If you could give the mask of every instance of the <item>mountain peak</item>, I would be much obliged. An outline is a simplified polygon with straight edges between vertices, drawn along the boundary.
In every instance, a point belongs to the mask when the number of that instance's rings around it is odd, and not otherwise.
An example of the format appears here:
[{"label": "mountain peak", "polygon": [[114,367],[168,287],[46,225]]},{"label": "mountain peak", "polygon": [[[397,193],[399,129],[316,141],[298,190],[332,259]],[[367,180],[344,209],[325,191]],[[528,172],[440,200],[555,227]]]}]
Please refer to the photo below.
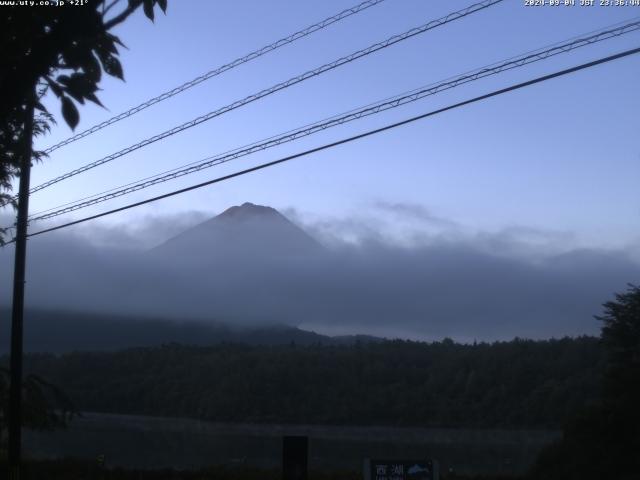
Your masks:
[{"label": "mountain peak", "polygon": [[217,216],[217,218],[230,218],[239,219],[251,217],[279,214],[279,212],[271,207],[261,205],[257,205],[249,202],[246,202],[239,206],[232,206]]},{"label": "mountain peak", "polygon": [[319,253],[322,249],[321,245],[301,228],[293,223],[277,210],[271,207],[246,202],[239,206],[233,206],[214,217],[179,234],[152,250],[157,254],[162,254],[169,258],[195,258],[200,264],[208,259],[229,261],[246,262],[249,257],[254,259],[285,258]]}]

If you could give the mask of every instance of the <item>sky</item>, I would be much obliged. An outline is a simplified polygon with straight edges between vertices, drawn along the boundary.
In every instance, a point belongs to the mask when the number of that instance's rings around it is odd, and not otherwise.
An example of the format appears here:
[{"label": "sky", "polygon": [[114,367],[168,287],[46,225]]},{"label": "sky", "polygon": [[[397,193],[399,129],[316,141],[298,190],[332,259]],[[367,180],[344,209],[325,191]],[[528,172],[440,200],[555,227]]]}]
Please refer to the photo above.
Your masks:
[{"label": "sky", "polygon": [[[421,204],[443,216],[480,228],[493,229],[516,225],[572,231],[590,245],[622,245],[637,241],[640,144],[636,133],[640,95],[635,87],[639,59],[630,58],[473,105],[349,145],[110,218],[106,223],[132,222],[141,215],[196,210],[213,213],[246,201],[330,215],[359,211],[364,205],[379,200]],[[234,148],[366,104],[639,15],[640,8],[570,7],[525,7],[520,0],[508,1],[421,35],[273,95],[32,196],[30,212],[35,212]],[[168,13],[151,24],[140,11],[116,32],[130,49],[122,52],[126,82],[106,78],[100,98],[109,111],[92,105],[81,108],[81,130],[183,82],[355,4],[351,1],[301,2],[217,2],[171,2]],[[33,171],[32,185],[39,183],[298,74],[473,3],[466,1],[389,0],[287,47],[224,74],[99,133],[59,150]],[[182,187],[340,138],[539,75],[638,45],[640,34],[636,33],[446,92],[401,109],[332,130],[292,144],[177,180],[67,217],[74,218]],[[68,137],[71,129],[62,123],[37,145],[47,146]]]},{"label": "sky", "polygon": [[[190,225],[247,201],[272,206],[330,242],[365,243],[372,238],[394,248],[423,248],[425,238],[435,235],[482,250],[490,242],[492,258],[517,255],[521,262],[576,251],[613,255],[632,265],[640,258],[639,209],[640,141],[637,132],[640,94],[635,87],[640,58],[634,56],[449,112],[401,128],[265,170],[48,235],[53,243],[72,236],[94,246],[145,249]],[[527,7],[522,0],[507,1],[413,38],[275,94],[32,195],[30,211],[34,213],[212,155],[474,69],[638,16],[640,7]],[[80,131],[197,76],[357,3],[353,1],[294,2],[290,0],[215,2],[204,0],[174,1],[152,24],[140,12],[115,31],[129,49],[121,51],[126,82],[105,77],[99,97],[107,110],[93,105],[81,106]],[[269,86],[474,3],[470,1],[389,0],[248,64],[239,67],[104,130],[58,150],[31,171],[33,186]],[[448,91],[419,102],[350,124],[65,216],[64,222],[167,192],[371,129],[541,75],[637,46],[640,36],[638,32]],[[44,148],[68,137],[72,133],[61,119],[49,136],[37,140],[36,148]],[[621,275],[597,292],[604,294],[635,279]],[[51,111],[57,114],[59,105],[47,98]],[[30,246],[44,241],[45,235],[31,239]]]}]

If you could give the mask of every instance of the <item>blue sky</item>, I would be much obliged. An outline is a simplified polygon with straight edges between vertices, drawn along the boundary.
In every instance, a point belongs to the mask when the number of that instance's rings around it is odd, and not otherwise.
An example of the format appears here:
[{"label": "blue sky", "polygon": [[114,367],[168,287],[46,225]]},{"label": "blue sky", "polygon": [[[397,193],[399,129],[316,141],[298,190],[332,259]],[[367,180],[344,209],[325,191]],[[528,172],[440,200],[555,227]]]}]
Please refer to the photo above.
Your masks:
[{"label": "blue sky", "polygon": [[[496,98],[290,163],[104,219],[102,225],[134,224],[149,216],[172,215],[195,211],[213,215],[232,205],[250,201],[283,209],[294,208],[301,218],[341,218],[366,211],[381,202],[419,206],[440,217],[480,232],[523,227],[571,235],[576,245],[615,248],[638,244],[640,143],[637,133],[640,94],[636,85],[640,58],[636,56]],[[196,160],[500,60],[640,15],[640,7],[526,7],[522,0],[511,0],[414,38],[276,94],[31,196],[32,213]],[[109,111],[90,105],[81,108],[80,131],[205,72],[352,5],[354,1],[295,2],[290,0],[220,2],[174,0],[153,25],[140,12],[116,31],[129,48],[121,53],[127,82],[106,78],[100,98]],[[32,186],[305,71],[473,3],[469,1],[388,0],[384,3],[194,88],[118,124],[57,151],[32,171]],[[639,45],[638,32],[528,67],[470,84],[379,116],[355,122],[306,139],[130,195],[65,217],[74,219],[205,180],[452,103],[532,77]],[[71,135],[70,130],[61,120],[50,135],[36,144],[44,148]]]}]

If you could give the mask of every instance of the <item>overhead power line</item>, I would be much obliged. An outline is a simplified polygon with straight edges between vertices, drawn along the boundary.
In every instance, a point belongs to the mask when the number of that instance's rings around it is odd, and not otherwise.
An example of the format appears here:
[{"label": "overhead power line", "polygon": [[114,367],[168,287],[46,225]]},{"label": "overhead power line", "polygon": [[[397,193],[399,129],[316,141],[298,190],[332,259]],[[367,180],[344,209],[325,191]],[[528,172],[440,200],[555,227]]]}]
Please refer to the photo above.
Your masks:
[{"label": "overhead power line", "polygon": [[446,80],[339,115],[221,154],[214,156],[135,182],[73,202],[52,208],[35,214],[30,217],[31,221],[48,219],[100,203],[224,163],[316,133],[349,122],[395,108],[473,81],[536,62],[589,45],[626,34],[640,29],[640,20],[613,28],[603,29],[594,34],[555,44],[549,48],[541,49],[486,66]]},{"label": "overhead power line", "polygon": [[386,0],[368,0],[363,2],[307,27],[279,40],[214,69],[159,95],[89,128],[45,149],[44,152],[48,154],[60,148],[92,134],[106,127],[138,113],[151,106],[170,98],[212,78],[248,62],[312,34],[344,19],[356,14],[385,1]]},{"label": "overhead power line", "polygon": [[317,68],[309,71],[256,93],[168,130],[123,149],[119,151],[52,179],[32,188],[29,193],[36,192],[69,178],[114,160],[139,149],[205,122],[223,114],[319,75],[410,38],[451,22],[465,17],[499,3],[505,0],[485,0],[447,15],[439,19],[431,21],[421,26],[413,28],[401,34],[392,37]]},{"label": "overhead power line", "polygon": [[[481,70],[492,69],[508,62],[516,61],[525,57],[544,54],[548,51],[560,48],[570,47],[567,52],[576,48],[600,41],[619,36],[639,29],[640,17],[633,18],[575,36],[560,42],[556,42],[488,65],[479,69],[470,70],[457,76],[450,77],[444,80],[375,102],[366,105],[319,121],[307,124],[301,127],[248,144],[207,158],[192,162],[118,186],[68,202],[45,209],[32,214],[29,219],[34,220],[42,214],[73,205],[127,188],[151,181],[193,166],[207,165],[202,168],[209,168],[211,160],[259,145],[283,136],[291,134],[299,130],[309,128],[322,123],[328,122],[343,116],[355,113],[360,110],[376,106],[382,103],[390,102],[399,98],[417,93],[422,90],[466,76],[471,75]],[[543,59],[555,53],[551,53]],[[511,67],[515,68],[520,65]]]},{"label": "overhead power line", "polygon": [[118,208],[53,227],[41,230],[27,236],[31,237],[54,231],[120,212],[207,186],[241,176],[295,159],[384,132],[405,125],[451,110],[482,101],[487,99],[573,73],[629,56],[640,53],[640,48],[635,48],[546,75],[542,76],[479,96],[391,124],[356,135],[269,162],[184,188]]}]

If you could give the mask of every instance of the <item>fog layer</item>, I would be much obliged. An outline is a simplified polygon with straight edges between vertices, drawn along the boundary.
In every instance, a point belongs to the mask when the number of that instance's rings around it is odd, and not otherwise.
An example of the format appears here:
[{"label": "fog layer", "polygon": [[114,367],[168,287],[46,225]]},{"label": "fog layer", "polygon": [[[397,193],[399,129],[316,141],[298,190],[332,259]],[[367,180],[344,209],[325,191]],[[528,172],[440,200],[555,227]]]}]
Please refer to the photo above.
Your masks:
[{"label": "fog layer", "polygon": [[[293,224],[276,211],[246,204],[233,214],[200,223],[205,215],[194,213],[187,216],[200,226],[190,229],[182,224],[172,230],[175,219],[153,218],[124,227],[86,226],[31,238],[29,242],[26,301],[29,307],[173,318],[179,320],[208,319],[239,324],[286,323],[329,333],[366,333],[395,337],[437,339],[447,336],[463,341],[596,334],[599,326],[593,315],[600,313],[602,303],[640,279],[640,266],[627,251],[574,248],[568,236],[517,228],[495,233],[469,234],[453,222],[430,215],[417,207],[381,204],[378,210],[411,217],[427,227],[408,234],[391,234],[387,223],[370,218],[306,220],[293,210],[286,211]],[[10,301],[13,246],[1,249],[2,297],[5,306]],[[165,241],[179,231],[183,232],[177,239]]]}]

